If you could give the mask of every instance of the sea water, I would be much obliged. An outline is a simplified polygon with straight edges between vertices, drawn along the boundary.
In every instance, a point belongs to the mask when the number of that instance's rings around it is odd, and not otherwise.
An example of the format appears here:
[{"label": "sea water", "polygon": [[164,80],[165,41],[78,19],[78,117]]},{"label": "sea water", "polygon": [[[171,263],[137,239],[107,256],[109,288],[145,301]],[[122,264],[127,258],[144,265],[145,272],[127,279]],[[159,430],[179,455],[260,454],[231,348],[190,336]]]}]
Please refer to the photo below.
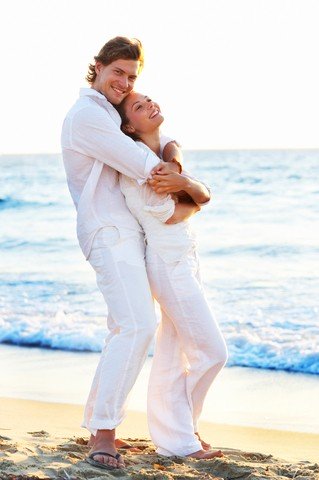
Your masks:
[{"label": "sea water", "polygon": [[[184,151],[186,168],[212,188],[212,202],[191,220],[197,235],[203,281],[208,299],[223,332],[229,349],[228,366],[241,366],[319,374],[319,317],[318,298],[319,276],[318,270],[319,151]],[[57,155],[0,155],[0,343],[4,343],[53,349],[98,352],[102,348],[106,332],[106,306],[96,286],[94,273],[78,247],[75,230],[75,210],[68,191],[61,156]]]}]

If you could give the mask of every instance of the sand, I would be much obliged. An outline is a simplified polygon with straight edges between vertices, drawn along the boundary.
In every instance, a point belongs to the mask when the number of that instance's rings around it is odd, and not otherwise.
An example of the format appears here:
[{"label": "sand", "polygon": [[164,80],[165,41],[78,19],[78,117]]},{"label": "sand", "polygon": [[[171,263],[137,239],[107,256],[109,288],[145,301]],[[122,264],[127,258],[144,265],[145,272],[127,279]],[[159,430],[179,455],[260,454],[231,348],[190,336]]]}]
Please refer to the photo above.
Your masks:
[{"label": "sand", "polygon": [[79,428],[83,407],[76,405],[50,403],[27,400],[0,398],[0,480],[46,479],[75,480],[105,478],[136,479],[156,479],[160,480],[173,479],[279,479],[292,478],[296,480],[319,479],[319,446],[319,435],[202,423],[200,430],[202,437],[212,443],[217,448],[221,448],[226,456],[209,460],[197,460],[179,457],[166,458],[156,454],[154,447],[148,436],[145,413],[129,412],[127,418],[118,431],[120,437],[128,440],[140,448],[140,452],[123,452],[127,468],[123,470],[106,471],[95,468],[84,461],[89,449],[86,444],[88,436],[85,430]]}]

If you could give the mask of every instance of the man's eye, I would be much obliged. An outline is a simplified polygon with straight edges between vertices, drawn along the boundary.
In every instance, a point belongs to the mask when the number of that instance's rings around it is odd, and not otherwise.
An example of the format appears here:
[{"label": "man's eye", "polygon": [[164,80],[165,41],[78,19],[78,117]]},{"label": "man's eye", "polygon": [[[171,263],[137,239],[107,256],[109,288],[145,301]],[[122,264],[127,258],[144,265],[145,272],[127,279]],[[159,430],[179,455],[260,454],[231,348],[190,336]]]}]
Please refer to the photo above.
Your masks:
[{"label": "man's eye", "polygon": [[138,105],[136,109],[137,110],[138,110],[143,106],[139,105]]}]

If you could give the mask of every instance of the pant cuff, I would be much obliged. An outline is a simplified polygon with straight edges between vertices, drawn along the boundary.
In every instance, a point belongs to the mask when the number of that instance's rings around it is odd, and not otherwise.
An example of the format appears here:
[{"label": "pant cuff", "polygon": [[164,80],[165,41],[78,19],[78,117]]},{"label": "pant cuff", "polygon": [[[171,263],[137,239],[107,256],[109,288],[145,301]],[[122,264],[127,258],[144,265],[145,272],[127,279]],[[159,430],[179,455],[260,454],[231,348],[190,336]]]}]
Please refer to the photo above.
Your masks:
[{"label": "pant cuff", "polygon": [[89,432],[91,434],[95,436],[96,436],[96,434],[97,430],[89,427],[86,423],[87,422],[83,421],[80,426],[83,428],[87,429]]},{"label": "pant cuff", "polygon": [[[107,420],[101,420],[92,418],[90,422],[86,425],[83,426],[88,429],[91,433],[96,434],[97,429],[98,430],[102,430],[106,429],[108,430],[112,430],[118,427],[121,423],[121,421]],[[95,431],[95,433],[92,432]]]},{"label": "pant cuff", "polygon": [[179,448],[173,451],[169,451],[159,447],[156,449],[156,453],[157,453],[164,456],[186,456],[203,449],[202,448],[201,444],[198,440],[198,442],[194,442],[193,444],[183,448]]}]

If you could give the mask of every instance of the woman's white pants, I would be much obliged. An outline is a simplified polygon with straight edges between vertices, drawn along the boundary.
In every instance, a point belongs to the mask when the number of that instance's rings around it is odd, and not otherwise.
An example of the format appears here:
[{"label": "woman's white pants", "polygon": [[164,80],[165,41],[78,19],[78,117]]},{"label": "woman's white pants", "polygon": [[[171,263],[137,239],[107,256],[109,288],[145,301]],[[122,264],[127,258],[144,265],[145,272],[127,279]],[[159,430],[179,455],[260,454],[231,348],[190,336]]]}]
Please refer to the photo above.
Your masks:
[{"label": "woman's white pants", "polygon": [[149,247],[147,251],[147,270],[152,292],[161,306],[162,320],[158,332],[148,390],[148,420],[151,437],[157,448],[157,452],[163,455],[186,455],[202,449],[200,442],[195,434],[198,430],[198,421],[206,394],[214,379],[227,360],[227,350],[223,337],[207,303],[200,280],[198,260],[195,248],[192,249],[177,262],[166,262]]},{"label": "woman's white pants", "polygon": [[135,232],[121,231],[114,227],[105,227],[96,235],[89,260],[96,273],[97,283],[108,306],[108,327],[109,331],[93,381],[86,406],[82,425],[95,435],[98,429],[115,429],[123,420],[128,396],[143,365],[156,329],[156,319],[149,281],[154,295],[161,305],[162,319],[158,332],[148,391],[148,418],[150,433],[158,453],[165,455],[186,455],[202,449],[196,434],[197,424],[206,394],[213,380],[224,364],[227,356],[225,343],[206,301],[200,281],[197,257],[194,249],[177,262],[164,262],[151,248],[147,248],[147,274],[145,267],[144,253],[145,249],[143,236]]},{"label": "woman's white pants", "polygon": [[95,435],[97,430],[104,429],[115,429],[122,421],[125,414],[125,406],[129,392],[133,386],[145,360],[156,329],[156,320],[153,301],[146,273],[144,257],[145,253],[144,236],[137,232],[109,227],[105,227],[97,233],[89,259],[90,263],[96,272],[97,284],[103,295],[108,307],[108,314],[107,325],[110,332],[106,339],[105,344],[93,381],[86,406],[82,425]]}]

